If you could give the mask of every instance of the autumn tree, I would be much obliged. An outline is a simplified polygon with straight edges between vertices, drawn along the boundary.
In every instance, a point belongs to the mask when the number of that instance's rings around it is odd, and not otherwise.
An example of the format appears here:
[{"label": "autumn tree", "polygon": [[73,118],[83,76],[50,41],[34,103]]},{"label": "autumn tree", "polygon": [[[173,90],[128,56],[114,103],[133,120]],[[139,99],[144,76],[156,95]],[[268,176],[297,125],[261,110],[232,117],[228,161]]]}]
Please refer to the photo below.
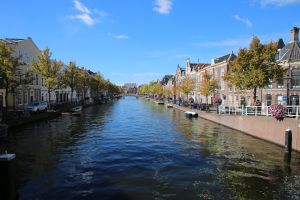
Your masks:
[{"label": "autumn tree", "polygon": [[99,100],[100,95],[101,91],[103,91],[107,88],[107,84],[106,81],[101,73],[97,72],[99,73],[94,74],[91,79],[90,82],[91,87],[91,91],[92,95],[94,98],[95,99]]},{"label": "autumn tree", "polygon": [[162,85],[158,82],[156,82],[153,86],[153,93],[159,97],[163,94],[163,89]]},{"label": "autumn tree", "polygon": [[86,69],[82,68],[80,69],[78,69],[78,77],[77,75],[78,80],[78,84],[76,86],[76,90],[79,94],[80,92],[83,99],[83,103],[85,104],[85,100],[87,92],[90,86],[90,83],[91,79],[90,75]]},{"label": "autumn tree", "polygon": [[139,89],[138,93],[139,92],[141,94],[146,95],[144,94],[149,94],[150,93],[149,89],[149,85],[147,84],[143,84]]},{"label": "autumn tree", "polygon": [[64,70],[63,75],[63,82],[64,86],[66,86],[70,87],[71,91],[71,101],[72,103],[73,95],[74,91],[78,83],[78,79],[77,77],[78,73],[78,69],[75,62],[74,61],[70,61],[66,69]]},{"label": "autumn tree", "polygon": [[60,88],[61,84],[60,79],[61,81],[61,78],[60,74],[63,64],[61,61],[55,60],[51,60],[51,55],[52,55],[48,47],[46,47],[44,51],[39,53],[37,61],[33,60],[31,64],[31,67],[34,72],[41,75],[42,76],[44,80],[44,84],[48,91],[48,98],[49,104],[50,106],[51,96],[51,92],[56,90],[56,89]]},{"label": "autumn tree", "polygon": [[234,60],[229,66],[229,71],[225,74],[224,79],[234,86],[241,90],[248,90],[253,89],[253,99],[256,103],[256,97],[257,89],[267,86],[273,79],[278,79],[282,77],[284,72],[283,68],[277,64],[275,58],[278,52],[276,46],[271,42],[265,45],[261,44],[258,37],[254,37],[250,45],[249,49],[244,48],[240,49],[236,60]]},{"label": "autumn tree", "polygon": [[195,85],[195,79],[189,76],[186,76],[184,80],[180,83],[179,88],[180,91],[184,93],[187,97],[188,99],[188,94],[194,89]]},{"label": "autumn tree", "polygon": [[[206,97],[206,104],[208,104],[208,96],[212,95],[217,88],[218,88],[218,84],[217,81],[212,79],[211,75],[210,75],[206,72],[205,72],[202,78],[200,89],[201,96],[202,95]],[[207,107],[208,109],[208,106]]]},{"label": "autumn tree", "polygon": [[[0,42],[0,76],[2,80],[3,88],[4,88],[6,92],[5,97],[5,104],[7,109],[8,103],[8,93],[13,93],[14,93],[16,88],[20,85],[25,85],[29,84],[33,80],[29,73],[25,71],[25,74],[21,74],[21,71],[20,66],[24,64],[20,61],[20,57],[17,57],[13,56],[13,48],[8,45],[4,42]],[[13,94],[14,96],[14,108],[15,106],[15,95]]]}]

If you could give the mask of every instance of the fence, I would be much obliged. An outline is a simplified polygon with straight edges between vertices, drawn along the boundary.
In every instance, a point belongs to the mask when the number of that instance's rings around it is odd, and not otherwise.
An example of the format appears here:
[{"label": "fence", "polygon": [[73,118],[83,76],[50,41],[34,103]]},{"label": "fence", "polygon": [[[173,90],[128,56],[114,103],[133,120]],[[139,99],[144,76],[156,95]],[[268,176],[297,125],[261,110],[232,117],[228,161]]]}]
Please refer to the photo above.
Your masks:
[{"label": "fence", "polygon": [[[269,110],[270,106],[250,106],[232,107],[225,107],[221,105],[218,108],[218,113],[219,115],[223,114],[234,115],[244,115],[267,116],[271,116],[271,114]],[[300,106],[286,106],[286,111],[285,116],[288,117],[294,117],[298,118],[300,114]]]}]

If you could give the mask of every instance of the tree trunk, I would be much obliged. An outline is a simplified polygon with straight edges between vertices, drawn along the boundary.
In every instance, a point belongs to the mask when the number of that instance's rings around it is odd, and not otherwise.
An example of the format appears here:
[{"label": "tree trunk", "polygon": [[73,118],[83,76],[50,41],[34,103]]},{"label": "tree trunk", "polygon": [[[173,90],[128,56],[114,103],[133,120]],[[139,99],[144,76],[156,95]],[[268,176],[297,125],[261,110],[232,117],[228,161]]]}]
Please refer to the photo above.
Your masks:
[{"label": "tree trunk", "polygon": [[8,113],[8,87],[6,87],[5,90],[6,94],[5,95],[5,106],[6,104],[5,109],[5,113]]},{"label": "tree trunk", "polygon": [[50,92],[51,94],[50,89],[48,89],[48,106],[50,111],[51,107],[50,105],[51,105],[50,101],[51,99]]},{"label": "tree trunk", "polygon": [[208,107],[208,96],[206,96],[206,106],[205,110],[208,111],[209,110]]},{"label": "tree trunk", "polygon": [[71,104],[72,102],[73,92],[73,88],[71,88]]},{"label": "tree trunk", "polygon": [[256,103],[256,99],[257,87],[254,87],[253,92],[253,97],[254,105]]}]

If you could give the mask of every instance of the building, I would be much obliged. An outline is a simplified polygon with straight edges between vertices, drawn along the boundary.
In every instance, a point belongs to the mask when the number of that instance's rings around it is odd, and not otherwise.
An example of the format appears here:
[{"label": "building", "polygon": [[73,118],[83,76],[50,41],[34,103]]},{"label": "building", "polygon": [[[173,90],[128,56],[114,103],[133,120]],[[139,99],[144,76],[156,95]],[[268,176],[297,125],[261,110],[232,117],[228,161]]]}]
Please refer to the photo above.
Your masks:
[{"label": "building", "polygon": [[[14,57],[19,57],[22,64],[19,68],[18,73],[20,80],[26,76],[31,75],[33,79],[32,83],[24,85],[19,85],[15,90],[8,94],[8,105],[1,104],[4,106],[13,107],[19,107],[32,102],[36,101],[40,101],[42,98],[42,89],[43,79],[40,75],[33,72],[29,72],[30,64],[32,60],[36,60],[38,55],[40,51],[36,45],[29,36],[27,39],[23,39],[9,38],[1,39],[2,42],[4,42],[13,48],[14,51],[13,54]],[[4,92],[2,89],[2,93]]]},{"label": "building", "polygon": [[282,66],[286,71],[283,78],[278,80],[272,80],[268,86],[262,89],[260,94],[262,101],[262,105],[269,106],[272,104],[297,105],[299,105],[300,83],[300,53],[299,32],[299,28],[293,27],[291,31],[291,37],[290,41],[286,46],[283,42],[281,38],[277,44],[279,53],[277,60],[278,64]]},{"label": "building", "polygon": [[186,61],[186,74],[195,80],[195,85],[193,90],[190,94],[190,95],[188,96],[193,98],[195,102],[201,103],[202,102],[202,98],[200,92],[201,83],[202,79],[201,77],[202,77],[201,73],[205,72],[205,70],[211,65],[207,63],[192,63],[190,62],[190,58],[187,58]]},{"label": "building", "polygon": [[123,87],[124,89],[126,94],[136,94],[137,92],[137,88],[138,88],[136,83],[125,83]]}]

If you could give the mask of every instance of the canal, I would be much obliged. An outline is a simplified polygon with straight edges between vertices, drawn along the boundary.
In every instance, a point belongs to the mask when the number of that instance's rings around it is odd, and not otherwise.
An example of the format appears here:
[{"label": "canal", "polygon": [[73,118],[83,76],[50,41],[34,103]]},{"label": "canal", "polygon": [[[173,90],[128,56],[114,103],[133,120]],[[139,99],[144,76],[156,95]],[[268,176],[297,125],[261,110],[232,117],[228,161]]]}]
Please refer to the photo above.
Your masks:
[{"label": "canal", "polygon": [[187,119],[182,112],[148,101],[131,97],[126,98],[110,104],[95,106],[85,109],[81,116],[64,116],[45,122],[41,122],[10,131],[10,136],[0,143],[1,153],[5,150],[16,153],[14,177],[19,199],[65,199],[122,199],[135,200],[158,199],[294,199],[300,199],[300,154],[293,153],[291,161],[285,161],[283,148],[277,146],[205,120],[200,118],[196,119]]}]

